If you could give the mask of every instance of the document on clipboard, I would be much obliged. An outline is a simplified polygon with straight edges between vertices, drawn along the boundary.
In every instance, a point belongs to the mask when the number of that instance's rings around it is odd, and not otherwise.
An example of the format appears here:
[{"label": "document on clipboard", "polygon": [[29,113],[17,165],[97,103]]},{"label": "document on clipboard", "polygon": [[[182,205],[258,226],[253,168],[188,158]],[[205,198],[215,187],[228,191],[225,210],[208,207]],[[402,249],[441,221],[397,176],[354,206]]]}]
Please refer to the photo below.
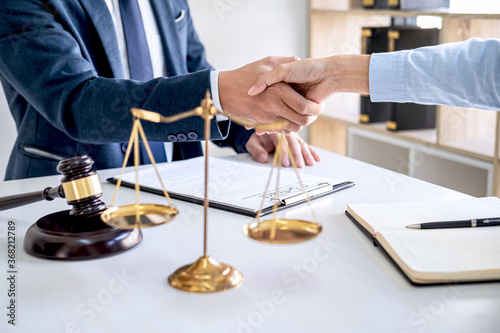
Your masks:
[{"label": "document on clipboard", "polygon": [[[208,198],[210,207],[224,210],[252,217],[256,216],[263,201],[261,216],[272,212],[274,203],[278,202],[277,211],[307,202],[306,198],[313,200],[352,186],[355,183],[342,179],[315,176],[299,172],[301,184],[293,168],[281,168],[279,175],[279,183],[277,188],[278,170],[274,170],[267,194],[265,188],[271,171],[271,167],[256,163],[243,162],[229,157],[209,157],[209,163]],[[203,156],[196,158],[157,165],[158,170],[165,187],[171,198],[203,205],[204,199],[204,174],[205,160]],[[163,195],[162,189],[153,166],[140,169],[138,176],[141,191]],[[121,185],[134,188],[136,178],[135,171],[124,173]],[[107,180],[116,184],[119,177],[119,174]]]}]

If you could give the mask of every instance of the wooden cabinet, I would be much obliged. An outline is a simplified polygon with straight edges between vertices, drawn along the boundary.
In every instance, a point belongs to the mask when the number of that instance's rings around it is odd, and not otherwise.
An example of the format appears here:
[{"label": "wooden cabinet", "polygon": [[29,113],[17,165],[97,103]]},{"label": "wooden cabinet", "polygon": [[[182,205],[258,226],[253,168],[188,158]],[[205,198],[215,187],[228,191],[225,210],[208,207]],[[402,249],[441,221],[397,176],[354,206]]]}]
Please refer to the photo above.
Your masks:
[{"label": "wooden cabinet", "polygon": [[[500,119],[496,111],[438,106],[436,129],[391,132],[386,130],[384,124],[359,124],[359,94],[338,94],[331,97],[326,103],[325,110],[315,123],[310,125],[310,144],[349,156],[474,195],[500,195],[499,146]],[[488,38],[500,38],[500,14],[452,12],[448,10],[426,11],[409,11],[362,9],[362,0],[310,0],[310,57],[322,57],[337,54],[361,54],[361,28],[368,26],[389,26],[393,17],[432,17],[441,20],[440,43],[460,41],[473,37]],[[416,151],[425,152],[424,162],[417,162],[411,157]],[[398,159],[406,159],[408,166],[398,170]],[[391,158],[397,159],[392,164],[387,161]]]}]

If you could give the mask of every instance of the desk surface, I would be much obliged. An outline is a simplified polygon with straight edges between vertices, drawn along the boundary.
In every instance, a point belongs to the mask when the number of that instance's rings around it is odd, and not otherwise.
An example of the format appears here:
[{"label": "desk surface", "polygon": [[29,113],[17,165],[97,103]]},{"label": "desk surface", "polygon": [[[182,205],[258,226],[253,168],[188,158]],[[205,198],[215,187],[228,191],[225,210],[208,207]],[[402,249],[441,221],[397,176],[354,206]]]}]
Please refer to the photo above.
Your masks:
[{"label": "desk surface", "polygon": [[[25,253],[22,248],[25,231],[39,218],[49,213],[70,208],[63,199],[44,202],[0,212],[0,265],[5,273],[0,282],[1,332],[201,332],[397,332],[500,332],[500,285],[492,283],[414,287],[344,214],[347,204],[358,202],[392,202],[457,199],[468,197],[463,194],[344,157],[322,151],[323,162],[300,172],[350,179],[356,183],[354,187],[313,202],[313,208],[324,230],[315,240],[295,245],[267,245],[250,240],[242,234],[242,226],[250,221],[248,217],[213,209],[209,210],[208,254],[221,262],[229,264],[243,273],[243,284],[232,290],[210,294],[194,294],[176,290],[168,285],[167,277],[178,268],[193,262],[202,255],[203,206],[174,201],[181,214],[169,224],[143,230],[144,238],[138,246],[124,253],[103,259],[73,262],[52,261],[35,258]],[[17,239],[16,278],[16,327],[8,324],[9,289],[7,259],[7,221],[15,221]],[[59,184],[60,176],[5,182],[0,187],[0,196],[39,190]],[[307,204],[280,213],[280,216],[312,220]],[[141,192],[141,203],[164,203],[164,198]],[[131,189],[120,188],[119,199],[133,203],[134,193]],[[105,182],[103,201],[109,204],[115,186]],[[117,174],[117,169],[100,172],[102,182],[108,176]],[[247,154],[235,157],[244,161],[251,161]]]}]

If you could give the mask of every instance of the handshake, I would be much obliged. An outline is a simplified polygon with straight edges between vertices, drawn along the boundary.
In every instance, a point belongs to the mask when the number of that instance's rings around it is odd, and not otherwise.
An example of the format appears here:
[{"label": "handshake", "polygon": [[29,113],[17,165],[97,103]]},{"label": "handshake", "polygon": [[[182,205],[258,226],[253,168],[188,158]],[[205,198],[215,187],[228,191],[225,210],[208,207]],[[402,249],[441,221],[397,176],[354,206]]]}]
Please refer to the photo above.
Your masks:
[{"label": "handshake", "polygon": [[314,121],[324,108],[322,102],[335,93],[341,92],[368,93],[368,73],[370,57],[366,55],[338,55],[333,57],[300,60],[296,57],[268,57],[231,71],[221,71],[219,75],[219,97],[222,108],[225,112],[255,123],[266,123],[286,120],[290,123],[285,129],[290,132],[297,132]]}]

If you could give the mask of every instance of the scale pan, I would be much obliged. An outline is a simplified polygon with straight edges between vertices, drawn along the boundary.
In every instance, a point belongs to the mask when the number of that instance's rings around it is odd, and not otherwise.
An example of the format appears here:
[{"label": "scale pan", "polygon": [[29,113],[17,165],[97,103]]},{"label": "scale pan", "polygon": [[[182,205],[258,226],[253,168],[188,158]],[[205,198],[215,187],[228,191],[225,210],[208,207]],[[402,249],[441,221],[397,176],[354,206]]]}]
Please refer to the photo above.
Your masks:
[{"label": "scale pan", "polygon": [[168,222],[177,216],[178,211],[175,207],[155,204],[134,204],[117,207],[112,207],[105,210],[101,215],[101,219],[107,224],[111,226],[123,229],[131,229],[148,227],[160,225]]},{"label": "scale pan", "polygon": [[286,244],[297,243],[309,240],[317,236],[322,230],[322,226],[319,224],[307,221],[291,219],[281,219],[275,218],[270,220],[256,221],[243,226],[243,231],[246,236],[257,241],[275,244]]}]

